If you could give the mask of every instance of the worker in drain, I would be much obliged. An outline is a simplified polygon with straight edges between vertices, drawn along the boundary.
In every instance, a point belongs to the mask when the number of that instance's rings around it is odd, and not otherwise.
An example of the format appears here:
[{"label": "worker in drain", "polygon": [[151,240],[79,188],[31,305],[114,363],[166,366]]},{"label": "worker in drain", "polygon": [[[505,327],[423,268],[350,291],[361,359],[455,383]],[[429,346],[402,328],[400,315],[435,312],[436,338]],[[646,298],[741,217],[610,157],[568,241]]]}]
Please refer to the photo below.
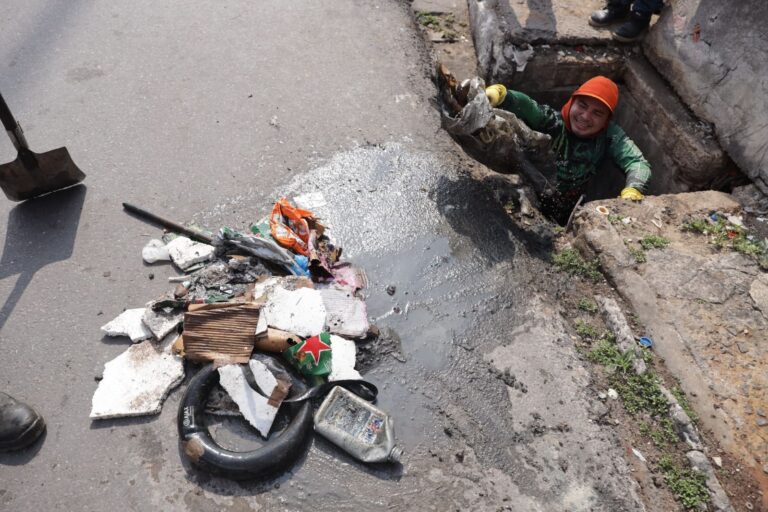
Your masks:
[{"label": "worker in drain", "polygon": [[625,186],[620,193],[620,198],[637,201],[641,201],[651,175],[650,166],[639,149],[620,127],[611,121],[619,96],[618,86],[611,80],[602,76],[597,76],[582,84],[572,95],[559,112],[546,105],[542,105],[520,91],[507,90],[501,83],[486,87],[486,94],[492,106],[512,112],[532,129],[550,135],[556,160],[557,174],[557,198],[549,200],[557,204],[545,204],[546,200],[542,199],[542,209],[550,209],[550,215],[559,220],[570,212],[586,188],[588,182],[595,176],[602,161],[608,156],[626,175]]}]

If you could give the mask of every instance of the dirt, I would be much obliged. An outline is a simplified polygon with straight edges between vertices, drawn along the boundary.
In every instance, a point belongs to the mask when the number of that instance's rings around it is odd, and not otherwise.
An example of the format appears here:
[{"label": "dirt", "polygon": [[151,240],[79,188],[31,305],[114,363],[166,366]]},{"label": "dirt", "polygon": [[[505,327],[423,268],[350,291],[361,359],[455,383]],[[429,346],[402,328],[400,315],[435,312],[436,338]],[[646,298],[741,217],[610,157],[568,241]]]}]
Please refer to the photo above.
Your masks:
[{"label": "dirt", "polygon": [[[656,348],[666,357],[665,365],[657,364],[658,371],[671,386],[681,383],[700,417],[699,430],[708,447],[709,456],[720,455],[724,466],[716,472],[737,510],[757,510],[766,506],[766,479],[761,469],[766,460],[765,427],[760,428],[755,410],[766,403],[765,390],[766,360],[760,340],[766,337],[766,321],[749,296],[750,285],[763,274],[755,260],[727,248],[717,250],[708,236],[682,229],[683,224],[693,218],[706,218],[713,210],[725,214],[738,214],[739,206],[724,194],[704,193],[649,197],[640,205],[614,200],[588,203],[577,224],[577,231],[588,252],[598,255],[607,275],[634,307],[649,299],[655,306],[638,310],[639,319],[646,324],[639,333],[655,333]],[[667,240],[667,247],[642,250],[640,241],[651,235]],[[597,206],[606,206],[605,216],[597,213]],[[632,261],[638,255],[647,261]],[[692,381],[704,383],[691,388]]]}]

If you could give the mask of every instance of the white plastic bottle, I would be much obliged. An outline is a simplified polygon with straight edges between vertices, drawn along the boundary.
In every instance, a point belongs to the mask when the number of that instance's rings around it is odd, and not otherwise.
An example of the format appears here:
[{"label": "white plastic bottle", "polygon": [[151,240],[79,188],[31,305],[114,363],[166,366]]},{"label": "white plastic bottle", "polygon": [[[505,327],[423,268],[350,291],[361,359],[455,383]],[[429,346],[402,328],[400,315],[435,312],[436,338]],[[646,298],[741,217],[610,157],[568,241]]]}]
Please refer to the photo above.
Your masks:
[{"label": "white plastic bottle", "polygon": [[315,430],[362,462],[372,463],[381,462],[399,462],[403,450],[395,445],[394,427],[390,416],[370,403],[344,388],[337,386],[328,395],[314,416]]}]

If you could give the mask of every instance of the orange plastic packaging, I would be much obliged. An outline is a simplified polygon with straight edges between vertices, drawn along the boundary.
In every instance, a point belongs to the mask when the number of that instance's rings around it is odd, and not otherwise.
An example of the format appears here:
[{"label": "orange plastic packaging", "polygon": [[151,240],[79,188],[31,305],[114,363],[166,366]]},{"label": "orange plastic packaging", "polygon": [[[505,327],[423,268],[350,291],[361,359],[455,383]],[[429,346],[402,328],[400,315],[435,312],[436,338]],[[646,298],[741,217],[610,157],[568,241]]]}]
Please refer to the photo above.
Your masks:
[{"label": "orange plastic packaging", "polygon": [[275,204],[269,218],[270,230],[273,238],[282,246],[292,250],[298,254],[309,256],[309,246],[308,248],[310,229],[310,224],[315,225],[316,219],[311,211],[298,208],[294,206],[285,198],[281,198]]}]

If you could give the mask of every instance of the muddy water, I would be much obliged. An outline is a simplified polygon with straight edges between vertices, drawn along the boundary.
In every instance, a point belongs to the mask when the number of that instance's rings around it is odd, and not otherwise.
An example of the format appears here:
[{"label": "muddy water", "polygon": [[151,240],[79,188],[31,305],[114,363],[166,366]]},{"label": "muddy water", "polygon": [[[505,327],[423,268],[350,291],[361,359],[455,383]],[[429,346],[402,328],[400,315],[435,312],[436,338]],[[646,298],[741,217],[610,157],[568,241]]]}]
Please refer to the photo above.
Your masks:
[{"label": "muddy water", "polygon": [[[374,353],[365,377],[380,386],[379,406],[393,414],[398,438],[405,449],[404,464],[406,468],[440,442],[447,441],[441,414],[449,404],[476,402],[475,409],[486,409],[491,429],[478,435],[478,451],[490,454],[499,451],[486,441],[505,430],[504,418],[491,418],[494,414],[493,400],[506,400],[503,384],[490,377],[475,348],[489,339],[501,340],[508,325],[495,322],[495,313],[501,309],[510,318],[518,303],[525,303],[526,288],[514,286],[517,259],[528,257],[507,215],[483,186],[459,172],[457,166],[448,166],[445,159],[435,155],[411,150],[407,144],[362,148],[337,155],[326,164],[296,178],[282,193],[294,197],[312,193],[312,209],[326,222],[333,237],[344,247],[345,257],[366,269],[371,283],[365,294],[370,315],[387,336],[397,338],[399,357]],[[371,472],[326,443],[316,440],[328,469],[351,463],[356,469],[345,471],[344,488],[369,480]],[[306,484],[305,492],[324,494],[331,484],[324,477],[319,485]],[[373,473],[399,479],[404,467],[379,468]],[[296,484],[308,477],[307,468],[300,468],[290,480]],[[312,451],[305,464],[314,466],[319,455]]]}]

